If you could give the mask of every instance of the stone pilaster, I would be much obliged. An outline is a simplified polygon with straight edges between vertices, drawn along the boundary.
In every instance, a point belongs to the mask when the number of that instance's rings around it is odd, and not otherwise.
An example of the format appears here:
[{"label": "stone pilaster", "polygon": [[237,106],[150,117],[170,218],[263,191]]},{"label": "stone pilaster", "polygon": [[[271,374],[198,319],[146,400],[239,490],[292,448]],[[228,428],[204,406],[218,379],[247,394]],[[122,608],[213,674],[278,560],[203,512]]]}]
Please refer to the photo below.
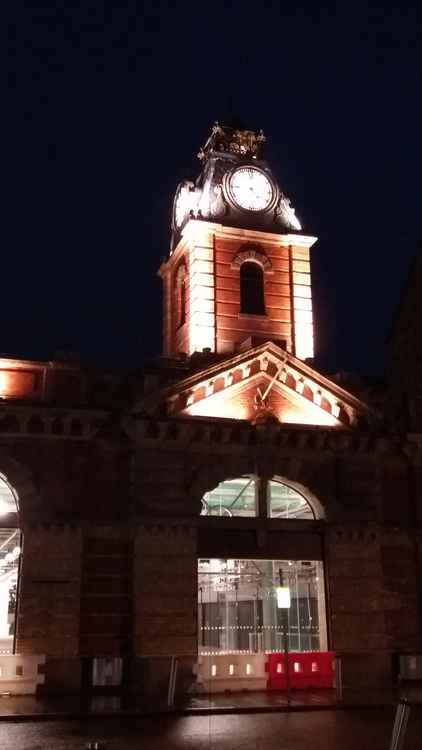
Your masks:
[{"label": "stone pilaster", "polygon": [[348,524],[332,527],[328,530],[326,542],[326,554],[328,566],[327,584],[331,619],[331,648],[342,657],[343,667],[343,682],[345,687],[357,687],[370,684],[385,684],[391,673],[391,659],[385,621],[380,533],[375,526]]},{"label": "stone pilaster", "polygon": [[66,526],[40,526],[27,526],[23,531],[23,546],[18,617],[17,622],[17,651],[21,653],[44,654],[48,657],[63,659],[77,657],[78,651],[81,576],[82,537],[80,529]]},{"label": "stone pilaster", "polygon": [[139,656],[152,657],[195,655],[197,650],[197,569],[196,530],[179,527],[145,526],[139,527],[135,540],[134,589],[134,653]]}]

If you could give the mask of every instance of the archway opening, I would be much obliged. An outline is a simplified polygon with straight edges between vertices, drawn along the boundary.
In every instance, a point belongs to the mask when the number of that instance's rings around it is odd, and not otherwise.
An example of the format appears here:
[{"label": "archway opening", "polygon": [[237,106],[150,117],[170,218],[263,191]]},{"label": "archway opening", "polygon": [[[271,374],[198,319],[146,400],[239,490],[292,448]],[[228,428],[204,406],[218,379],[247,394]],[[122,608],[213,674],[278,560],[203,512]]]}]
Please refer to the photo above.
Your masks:
[{"label": "archway opening", "polygon": [[[322,685],[321,678],[332,679],[332,659],[328,652],[323,550],[319,520],[324,515],[322,505],[307,489],[294,482],[245,475],[224,481],[203,496],[201,515],[221,517],[214,531],[214,524],[207,527],[205,545],[209,556],[198,559],[198,672],[203,689],[210,692],[250,689],[261,690],[282,688],[286,651],[293,660],[289,667],[299,671],[295,678],[299,683],[303,668],[313,669],[308,686]],[[261,542],[254,542],[254,518],[266,518],[265,525],[257,521]],[[288,595],[288,606],[284,607],[280,602],[281,590]],[[236,523],[235,517],[250,517],[249,523]],[[231,556],[223,557],[230,546],[237,551]],[[328,672],[323,676],[324,658]],[[263,529],[266,535],[262,543]]]},{"label": "archway opening", "polygon": [[13,653],[16,624],[16,609],[17,605],[21,546],[21,533],[19,527],[17,497],[14,491],[4,476],[0,474],[0,654]]},{"label": "archway opening", "polygon": [[277,592],[281,583],[290,590],[290,606],[287,611],[287,634],[289,651],[301,652],[314,651],[324,651],[327,647],[327,638],[325,617],[324,574],[322,561],[296,560],[216,559],[199,559],[198,568],[199,615],[199,654],[214,654],[269,653],[283,651],[283,610],[278,607]]}]

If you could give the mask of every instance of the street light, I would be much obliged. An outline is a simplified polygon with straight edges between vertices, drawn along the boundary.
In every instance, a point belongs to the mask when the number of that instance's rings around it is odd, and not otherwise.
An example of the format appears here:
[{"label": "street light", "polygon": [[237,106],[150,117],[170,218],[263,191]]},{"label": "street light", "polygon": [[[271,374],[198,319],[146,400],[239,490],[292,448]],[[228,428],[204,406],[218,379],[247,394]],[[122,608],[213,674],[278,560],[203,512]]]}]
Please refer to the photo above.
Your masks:
[{"label": "street light", "polygon": [[289,586],[276,586],[277,604],[277,609],[289,609],[291,605],[290,589]]},{"label": "street light", "polygon": [[290,609],[291,603],[290,589],[288,585],[283,585],[283,576],[282,569],[279,567],[279,579],[280,585],[276,588],[277,604],[277,608],[282,610],[283,632],[284,658],[286,681],[287,703],[290,704],[290,689],[289,666],[288,651],[289,647],[288,642],[288,632],[287,628],[288,624],[288,610]]}]

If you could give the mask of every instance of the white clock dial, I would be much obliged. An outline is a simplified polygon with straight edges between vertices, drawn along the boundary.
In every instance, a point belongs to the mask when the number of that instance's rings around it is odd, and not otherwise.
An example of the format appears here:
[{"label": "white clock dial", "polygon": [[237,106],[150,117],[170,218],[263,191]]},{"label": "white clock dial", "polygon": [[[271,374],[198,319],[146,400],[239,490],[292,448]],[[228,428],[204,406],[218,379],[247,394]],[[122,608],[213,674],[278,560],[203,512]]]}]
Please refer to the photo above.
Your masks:
[{"label": "white clock dial", "polygon": [[187,212],[187,201],[186,190],[183,186],[180,190],[176,200],[175,209],[175,222],[177,227],[180,227],[184,219]]},{"label": "white clock dial", "polygon": [[235,170],[231,176],[229,186],[234,200],[241,208],[252,211],[261,211],[267,209],[271,203],[273,198],[273,188],[270,180],[262,171],[253,167],[245,166]]}]

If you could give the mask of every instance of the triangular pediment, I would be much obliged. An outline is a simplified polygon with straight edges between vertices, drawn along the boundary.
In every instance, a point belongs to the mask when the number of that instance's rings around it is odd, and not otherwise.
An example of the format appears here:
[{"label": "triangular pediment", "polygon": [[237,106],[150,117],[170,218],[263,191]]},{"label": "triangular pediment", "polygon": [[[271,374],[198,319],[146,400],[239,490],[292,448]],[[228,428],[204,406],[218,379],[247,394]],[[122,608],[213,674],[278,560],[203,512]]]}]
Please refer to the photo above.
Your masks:
[{"label": "triangular pediment", "polygon": [[254,420],[260,410],[265,409],[282,423],[301,424],[342,427],[356,424],[369,415],[369,409],[364,403],[310,366],[269,341],[268,343],[218,362],[163,390],[148,402],[152,405],[165,404],[168,415],[214,418]]}]

